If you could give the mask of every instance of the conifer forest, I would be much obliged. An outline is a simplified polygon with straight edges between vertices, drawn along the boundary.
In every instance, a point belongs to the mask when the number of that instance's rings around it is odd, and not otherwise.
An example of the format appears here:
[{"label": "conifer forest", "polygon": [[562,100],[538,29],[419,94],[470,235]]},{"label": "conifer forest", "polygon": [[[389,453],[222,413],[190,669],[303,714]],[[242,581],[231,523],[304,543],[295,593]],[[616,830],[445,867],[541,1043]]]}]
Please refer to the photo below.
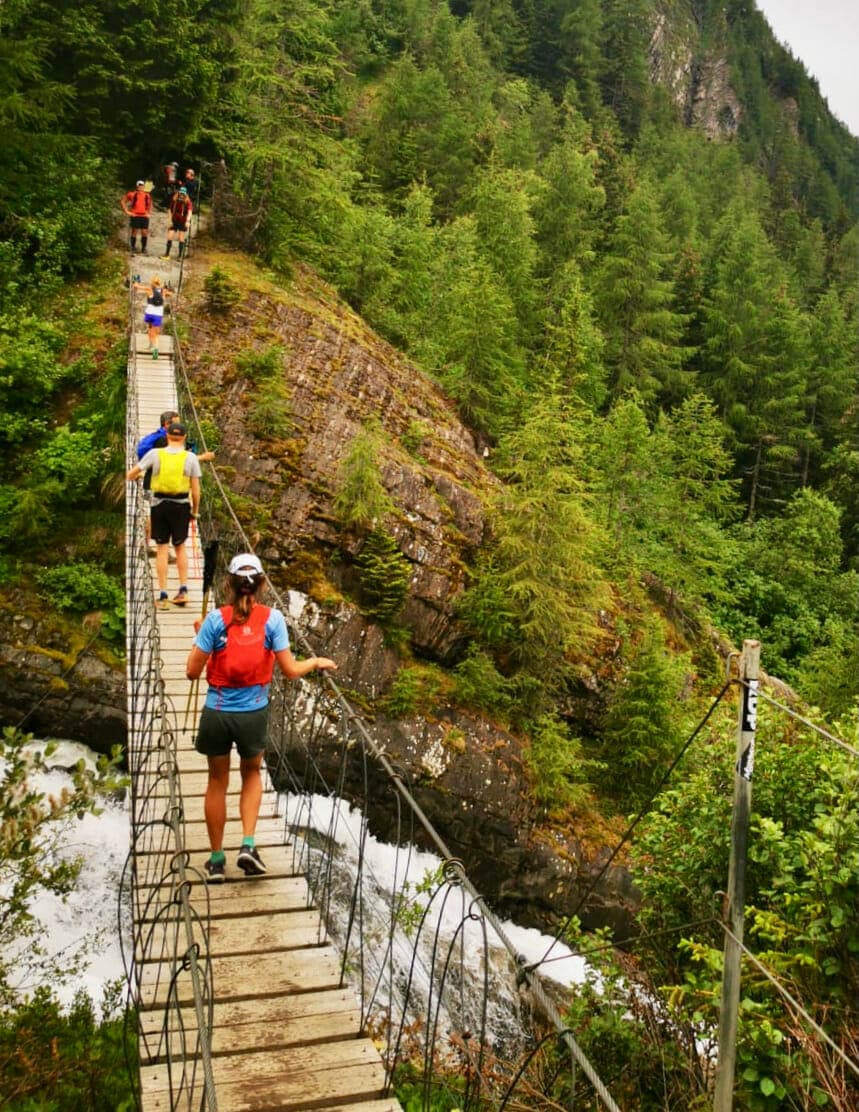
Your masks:
[{"label": "conifer forest", "polygon": [[[452,400],[495,476],[490,535],[473,560],[459,607],[463,647],[458,659],[430,663],[454,678],[461,700],[527,740],[535,797],[550,823],[592,825],[610,845],[632,816],[644,811],[625,860],[641,899],[634,946],[615,948],[571,922],[567,939],[593,953],[601,978],[569,1003],[569,1024],[624,1110],[711,1108],[710,1082],[699,1051],[717,1021],[722,934],[715,926],[729,830],[733,748],[682,760],[663,787],[661,778],[724,682],[723,650],[759,639],[762,666],[808,722],[855,748],[859,683],[859,405],[859,142],[834,115],[801,61],[777,41],[753,0],[109,0],[3,0],[0,10],[0,576],[7,599],[69,615],[104,610],[103,641],[122,664],[122,547],[103,543],[123,516],[125,341],[122,295],[113,319],[89,311],[126,273],[119,196],[179,155],[217,186],[215,237],[286,284],[297,266],[308,267]],[[859,819],[856,758],[815,730],[762,707],[770,738],[756,771],[745,926],[756,953],[842,1052],[823,1044],[764,977],[748,976],[741,1008],[735,1107],[750,1112],[859,1108]],[[0,952],[0,1107],[25,1110],[123,1109],[121,1034],[83,1004],[65,1016],[47,994],[16,999]],[[22,1096],[16,1048],[41,1035],[61,1047],[96,1046],[105,1089],[79,1074],[71,1049],[41,1088]],[[589,678],[601,688],[586,729],[571,711]],[[0,876],[18,851],[1,812]],[[0,949],[24,922],[0,913]],[[8,732],[3,750],[8,767],[18,741]]]}]

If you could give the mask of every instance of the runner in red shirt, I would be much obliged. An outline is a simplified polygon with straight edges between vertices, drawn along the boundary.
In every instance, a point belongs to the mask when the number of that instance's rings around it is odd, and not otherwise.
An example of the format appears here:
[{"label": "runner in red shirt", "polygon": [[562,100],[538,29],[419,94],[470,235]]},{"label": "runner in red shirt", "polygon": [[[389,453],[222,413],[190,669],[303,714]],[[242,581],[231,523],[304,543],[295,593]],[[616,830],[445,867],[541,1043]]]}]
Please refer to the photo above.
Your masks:
[{"label": "runner in red shirt", "polygon": [[136,188],[126,193],[120,203],[123,211],[130,219],[130,249],[132,254],[136,254],[137,242],[137,231],[140,230],[141,242],[141,254],[147,254],[148,236],[149,223],[152,205],[151,194],[144,188],[145,182],[140,179],[136,184]]},{"label": "runner in red shirt", "polygon": [[165,259],[169,258],[173,240],[175,235],[178,242],[178,254],[180,261],[184,253],[186,233],[190,225],[193,206],[185,187],[183,185],[174,196],[169,207],[169,212],[171,223],[167,233],[167,240],[165,252],[160,258]]}]

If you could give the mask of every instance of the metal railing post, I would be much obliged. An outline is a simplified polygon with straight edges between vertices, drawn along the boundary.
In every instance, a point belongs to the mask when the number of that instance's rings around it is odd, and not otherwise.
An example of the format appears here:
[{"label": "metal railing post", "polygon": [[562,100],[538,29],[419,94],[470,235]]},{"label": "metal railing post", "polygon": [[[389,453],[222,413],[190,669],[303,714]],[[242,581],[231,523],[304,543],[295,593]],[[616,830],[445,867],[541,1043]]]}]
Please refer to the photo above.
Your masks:
[{"label": "metal railing post", "polygon": [[725,935],[722,987],[719,1026],[719,1049],[714,1104],[714,1112],[732,1112],[733,1098],[744,920],[745,875],[751,804],[751,784],[754,764],[760,646],[759,641],[745,640],[740,665],[741,693],[738,724],[728,885],[723,917],[729,930]]}]

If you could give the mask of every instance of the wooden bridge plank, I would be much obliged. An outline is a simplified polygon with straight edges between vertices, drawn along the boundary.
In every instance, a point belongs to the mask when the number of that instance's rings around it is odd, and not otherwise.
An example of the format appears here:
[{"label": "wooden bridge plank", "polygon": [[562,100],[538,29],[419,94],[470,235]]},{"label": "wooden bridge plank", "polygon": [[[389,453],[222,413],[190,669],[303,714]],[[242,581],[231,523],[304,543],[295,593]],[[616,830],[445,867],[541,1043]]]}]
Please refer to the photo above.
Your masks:
[{"label": "wooden bridge plank", "polygon": [[[285,830],[285,822],[281,816],[260,817],[256,830],[256,841],[262,852],[263,847],[276,848],[284,844]],[[208,855],[210,845],[205,823],[196,819],[192,816],[186,816],[185,829],[185,848],[194,853],[204,853]],[[238,850],[242,841],[242,826],[239,818],[227,820],[224,836],[224,847],[229,860]],[[196,803],[203,809],[199,799]]]},{"label": "wooden bridge plank", "polygon": [[[341,1043],[321,1044],[311,1049],[285,1049],[272,1053],[236,1054],[212,1059],[213,1073],[220,1112],[259,1112],[276,1109],[282,1111],[320,1108],[352,1099],[374,1100],[381,1097],[385,1081],[385,1073],[374,1046],[367,1040],[356,1039]],[[166,1065],[155,1065],[141,1069],[141,1091],[147,1110],[165,1109],[170,1106],[157,1099],[169,1100],[169,1079]],[[332,1050],[332,1055],[323,1057],[322,1051]]]},{"label": "wooden bridge plank", "polygon": [[[228,857],[225,884],[208,886],[203,881],[201,870],[204,857],[192,860],[189,872],[192,905],[203,907],[207,902],[214,907],[217,903],[235,907],[235,914],[241,914],[242,902],[246,900],[249,909],[254,906],[253,900],[270,900],[268,910],[275,911],[306,905],[307,882],[299,872],[300,864],[296,859],[296,849],[290,845],[279,845],[266,850],[267,873],[260,877],[248,877],[234,866],[234,861]],[[154,869],[152,879],[144,872],[138,887],[145,902],[153,886],[163,888],[172,874],[163,875],[164,869]],[[144,866],[149,863],[148,859],[142,862]],[[305,903],[296,902],[303,899]]]},{"label": "wooden bridge plank", "polygon": [[[320,921],[318,910],[301,909],[274,913],[262,913],[252,916],[213,918],[208,925],[209,953],[214,956],[267,953],[311,947],[328,942],[327,935]],[[181,916],[175,916],[170,919],[153,924],[152,928],[143,934],[150,959],[138,952],[138,960],[142,965],[148,960],[160,961],[178,933],[183,939],[185,928]]]},{"label": "wooden bridge plank", "polygon": [[[338,1006],[325,1011],[312,1010],[302,1013],[296,1009],[286,1012],[281,1000],[241,1002],[237,1004],[216,1005],[213,1011],[213,1057],[246,1052],[250,1046],[256,1051],[271,1051],[301,1046],[308,1047],[323,1043],[353,1040],[360,1037],[360,1012],[351,993],[343,990],[333,990],[325,994],[316,993],[287,998],[290,1004],[298,1004],[306,999],[317,1000],[324,996],[332,997]],[[140,1034],[152,1066],[163,1059],[167,1048],[175,1055],[181,1046],[194,1047],[196,1038],[196,1014],[193,1009],[182,1009],[178,1015],[172,1010],[167,1013],[168,1029],[164,1031],[164,1015],[160,1012],[144,1013],[142,1018],[149,1021]],[[236,1010],[252,1008],[255,1016],[251,1019]],[[270,1003],[277,1005],[277,1011],[266,1007]]]},{"label": "wooden bridge plank", "polygon": [[[215,1026],[239,1027],[266,1024],[273,1034],[288,1024],[296,1024],[292,1042],[313,1042],[313,1039],[300,1039],[300,1025],[316,1016],[329,1017],[357,1012],[355,993],[349,986],[342,989],[327,989],[317,992],[304,992],[294,996],[267,996],[262,1000],[233,1000],[215,1004],[213,1011]],[[148,1036],[160,1032],[164,1017],[161,1012],[141,1012],[139,1016],[140,1031]],[[175,1023],[180,1019],[188,1029],[196,1024],[196,1013],[190,1007],[181,1010],[180,1016],[169,1012]]]},{"label": "wooden bridge plank", "polygon": [[[340,960],[333,947],[321,945],[301,950],[256,955],[251,962],[245,955],[212,958],[212,974],[218,1000],[258,998],[341,987]],[[164,1005],[169,987],[169,973],[160,963],[146,964],[140,971],[141,1009],[146,1010]],[[177,981],[177,999],[179,1004],[190,1004],[194,1001],[190,974],[183,974]]]}]

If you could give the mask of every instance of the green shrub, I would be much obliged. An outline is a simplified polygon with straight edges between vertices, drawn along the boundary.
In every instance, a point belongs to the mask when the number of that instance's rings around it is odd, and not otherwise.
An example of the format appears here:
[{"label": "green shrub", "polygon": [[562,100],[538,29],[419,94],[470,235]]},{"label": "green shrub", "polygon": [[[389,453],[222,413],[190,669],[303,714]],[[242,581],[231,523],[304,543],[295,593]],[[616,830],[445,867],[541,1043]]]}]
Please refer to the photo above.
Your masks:
[{"label": "green shrub", "polygon": [[383,443],[382,431],[378,421],[371,421],[351,441],[348,452],[339,469],[337,487],[334,500],[335,511],[344,525],[370,528],[392,510],[392,503],[381,480],[379,464],[382,455]]},{"label": "green shrub", "polygon": [[101,611],[103,620],[102,633],[110,639],[121,640],[124,635],[124,593],[121,586],[96,565],[87,563],[77,563],[50,568],[37,574],[36,579],[42,596],[58,609],[81,613]]},{"label": "green shrub", "polygon": [[257,381],[273,378],[282,375],[286,349],[281,345],[272,345],[262,350],[249,349],[238,354],[236,358],[236,367],[247,377]]},{"label": "green shrub", "polygon": [[455,696],[458,701],[469,706],[482,709],[492,714],[504,714],[510,707],[512,699],[511,685],[498,671],[491,656],[473,645],[465,657],[455,668]]},{"label": "green shrub", "polygon": [[272,379],[264,382],[257,388],[251,401],[248,420],[249,427],[258,436],[264,438],[287,438],[293,429],[289,395],[284,382]]},{"label": "green shrub", "polygon": [[209,312],[218,313],[229,313],[241,299],[240,289],[225,271],[219,267],[215,267],[205,279],[203,285],[206,297],[205,307]]},{"label": "green shrub", "polygon": [[534,796],[544,805],[551,808],[580,805],[587,800],[590,790],[585,778],[585,772],[591,766],[582,758],[581,745],[561,720],[553,715],[545,714],[538,718],[532,729],[530,749],[526,753],[526,759],[534,779]]},{"label": "green shrub", "polygon": [[61,425],[53,431],[35,455],[36,474],[57,480],[63,486],[65,501],[74,502],[86,496],[102,469],[102,458],[91,432],[85,429],[74,431],[67,425]]},{"label": "green shrub", "polygon": [[63,1009],[47,988],[40,989],[20,1007],[0,1014],[0,1106],[27,1112],[131,1112],[135,1107],[131,1075],[126,1064],[137,1059],[135,1022],[126,1023],[119,1011],[120,991],[114,987],[106,990],[99,1017],[85,991],[78,992],[69,1010]]},{"label": "green shrub", "polygon": [[401,437],[401,442],[406,451],[413,457],[423,462],[420,450],[424,442],[429,438],[431,430],[427,424],[420,420],[413,420]]},{"label": "green shrub", "polygon": [[384,713],[393,718],[409,717],[417,714],[425,716],[431,714],[437,707],[446,685],[446,676],[437,669],[427,665],[415,665],[401,667],[394,679],[387,695],[381,704]]},{"label": "green shrub", "polygon": [[23,545],[38,541],[49,535],[52,531],[56,515],[55,507],[61,496],[61,488],[55,479],[33,487],[18,487],[6,486],[0,487],[0,538],[8,541],[10,545]]},{"label": "green shrub", "polygon": [[361,575],[361,603],[365,614],[375,619],[382,625],[391,625],[395,623],[407,595],[411,572],[411,564],[400,551],[394,538],[382,530],[374,530],[368,535],[363,548],[355,560]]},{"label": "green shrub", "polygon": [[679,698],[688,662],[687,657],[673,657],[669,655],[661,625],[654,619],[648,623],[640,643],[632,647],[626,673],[610,695],[602,730],[600,756],[606,767],[602,785],[626,807],[637,808],[649,799],[664,774],[679,746],[683,710]]},{"label": "green shrub", "polygon": [[217,452],[220,445],[221,437],[221,432],[220,428],[215,422],[208,418],[202,418],[199,425],[201,437],[205,444],[206,449]]}]

